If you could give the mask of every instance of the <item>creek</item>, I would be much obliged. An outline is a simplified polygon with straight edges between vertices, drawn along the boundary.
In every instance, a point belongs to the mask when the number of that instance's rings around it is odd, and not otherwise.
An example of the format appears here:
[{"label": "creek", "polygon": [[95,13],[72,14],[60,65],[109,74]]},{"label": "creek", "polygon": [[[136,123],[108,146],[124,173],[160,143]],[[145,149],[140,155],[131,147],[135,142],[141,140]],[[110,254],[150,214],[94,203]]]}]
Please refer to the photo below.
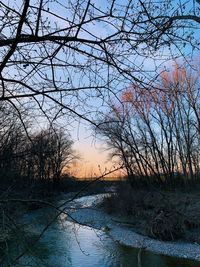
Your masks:
[{"label": "creek", "polygon": [[[113,240],[105,230],[99,230],[69,221],[67,215],[61,214],[55,222],[51,224],[40,240],[32,248],[27,250],[25,254],[19,258],[18,263],[11,266],[22,267],[130,267],[195,267],[200,266],[200,262],[197,262],[160,255],[145,251],[142,251],[140,257],[141,262],[138,263],[138,256],[139,250],[121,245]],[[23,216],[20,223],[29,235],[29,243],[34,242],[34,240],[51,220],[56,214],[49,208],[41,208],[30,212]],[[99,196],[86,196],[79,198],[68,204],[67,210],[77,209],[89,207],[96,201]],[[13,259],[23,251],[21,244],[23,237],[19,235],[13,243],[11,249],[11,258]],[[58,204],[62,204],[65,200],[65,199],[58,201]]]}]

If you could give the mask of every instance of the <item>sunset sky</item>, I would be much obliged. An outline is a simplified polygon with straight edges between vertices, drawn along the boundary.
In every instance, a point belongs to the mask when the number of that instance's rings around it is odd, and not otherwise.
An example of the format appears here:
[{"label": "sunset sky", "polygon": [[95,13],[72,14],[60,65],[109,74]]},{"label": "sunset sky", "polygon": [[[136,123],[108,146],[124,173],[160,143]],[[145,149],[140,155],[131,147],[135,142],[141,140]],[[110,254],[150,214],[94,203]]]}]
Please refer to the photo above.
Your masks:
[{"label": "sunset sky", "polygon": [[100,175],[105,172],[105,168],[107,172],[108,171],[113,168],[114,164],[109,158],[109,153],[106,149],[106,145],[103,141],[98,138],[95,137],[93,132],[89,126],[86,127],[86,126],[82,124],[78,126],[74,123],[74,128],[71,134],[74,141],[74,148],[80,156],[80,159],[75,167],[75,171],[74,175],[76,176],[85,177],[94,177]]},{"label": "sunset sky", "polygon": [[[76,112],[71,116],[78,116],[74,114],[79,114],[83,117],[93,120],[95,113],[106,111],[103,105],[110,104],[110,99],[120,97],[120,91],[131,85],[132,80],[128,80],[116,74],[109,69],[109,91],[106,89],[102,89],[103,85],[107,85],[107,65],[103,68],[98,64],[92,64],[87,57],[77,53],[74,58],[70,55],[61,51],[58,58],[60,60],[69,62],[69,65],[74,62],[78,65],[82,65],[90,63],[91,71],[89,67],[86,73],[82,72],[80,67],[77,71],[72,68],[66,68],[65,74],[58,67],[55,72],[55,76],[61,78],[67,83],[70,81],[72,88],[88,87],[88,90],[80,90],[77,97],[76,92],[72,96],[70,89],[68,94],[64,99],[66,107]],[[109,169],[114,165],[107,159],[109,158],[106,146],[103,142],[95,138],[91,128],[88,124],[84,126],[85,122],[80,122],[79,127],[77,122],[66,125],[66,129],[69,125],[72,138],[74,141],[74,149],[80,154],[80,158],[77,168],[77,175],[86,176],[94,176],[99,173],[99,165],[102,173],[106,168]],[[149,79],[151,80],[153,76],[159,74],[161,68],[157,68],[162,65],[162,71],[166,64],[170,65],[170,61],[164,64],[170,57],[171,47],[165,47],[160,51],[151,52],[150,56],[144,54],[143,57],[138,53],[131,55],[127,53],[124,67],[130,68],[127,70],[135,73],[135,77],[142,80]],[[81,38],[91,39],[98,38],[104,38],[115,32],[115,28],[108,24],[98,21],[87,23],[79,34]],[[48,5],[48,9],[60,17],[44,13],[48,18],[50,25],[54,27],[55,23],[59,29],[69,28],[69,23],[60,18],[70,16],[70,12],[66,13],[67,9],[63,8],[63,4],[56,4],[50,1]],[[100,11],[107,9],[107,1],[104,0],[100,1],[91,1],[97,6]],[[23,2],[19,0],[13,2],[14,7],[19,5]],[[118,4],[128,3],[128,0],[117,0]],[[48,70],[45,74],[50,76],[47,78],[51,81],[51,74]],[[90,89],[98,85],[99,92],[92,89]],[[173,47],[175,55],[179,48]],[[19,71],[24,71],[26,77],[27,67]],[[174,1],[174,6],[178,5],[178,1]],[[140,45],[139,50],[144,49],[143,45]],[[89,52],[89,47],[82,47]],[[12,73],[12,68],[10,68],[8,73]],[[187,53],[187,46],[184,48]],[[188,48],[188,53],[192,52]],[[51,114],[51,109],[47,111]],[[105,98],[108,102],[106,104]],[[94,76],[93,71],[96,73]],[[57,83],[62,85],[61,82]],[[189,8],[189,3],[187,8]],[[13,69],[13,74],[15,73]]]}]

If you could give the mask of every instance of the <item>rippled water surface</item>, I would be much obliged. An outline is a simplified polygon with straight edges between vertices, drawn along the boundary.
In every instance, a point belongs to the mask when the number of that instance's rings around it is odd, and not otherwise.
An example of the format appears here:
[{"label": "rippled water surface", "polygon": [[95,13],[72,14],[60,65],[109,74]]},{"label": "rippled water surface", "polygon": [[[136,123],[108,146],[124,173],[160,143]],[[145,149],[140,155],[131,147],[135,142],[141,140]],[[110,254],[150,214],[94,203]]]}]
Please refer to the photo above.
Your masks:
[{"label": "rippled water surface", "polygon": [[[117,267],[138,267],[138,250],[122,246],[112,240],[105,232],[76,224],[68,221],[65,215],[61,215],[58,220],[51,225],[47,231],[34,248],[26,252],[25,255],[21,256],[18,263],[12,266],[23,267],[43,267],[47,266],[52,267]],[[30,235],[29,242],[34,241],[34,237],[38,235],[46,225],[54,216],[51,210],[46,208],[44,208],[28,213],[23,219],[23,223]],[[200,263],[196,263],[191,261],[187,261],[158,255],[144,251],[141,255],[141,267],[195,267],[200,266]],[[94,195],[91,197],[83,197],[77,200],[73,203],[73,207],[77,207],[90,206],[93,201],[97,199]],[[20,237],[18,237],[15,244],[12,245],[14,258],[22,251],[19,247],[20,241]]]}]

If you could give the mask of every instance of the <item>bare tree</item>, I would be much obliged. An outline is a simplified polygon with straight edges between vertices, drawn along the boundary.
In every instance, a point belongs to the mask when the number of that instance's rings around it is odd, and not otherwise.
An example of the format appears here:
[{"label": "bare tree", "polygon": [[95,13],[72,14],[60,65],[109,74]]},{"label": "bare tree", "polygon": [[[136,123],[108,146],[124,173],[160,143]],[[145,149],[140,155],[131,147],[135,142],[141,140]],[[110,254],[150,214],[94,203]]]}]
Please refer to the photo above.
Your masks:
[{"label": "bare tree", "polygon": [[155,178],[158,183],[164,182],[168,184],[173,185],[179,173],[185,179],[192,180],[199,177],[199,158],[198,145],[200,141],[199,137],[198,123],[199,103],[199,98],[198,73],[197,69],[192,71],[182,67],[176,63],[173,70],[169,73],[164,71],[160,80],[165,91],[155,89],[155,87],[150,87],[148,91],[134,86],[125,89],[121,96],[121,103],[118,107],[112,104],[110,108],[110,112],[101,119],[101,123],[98,131],[105,139],[114,156],[116,156],[123,162],[132,184],[135,184],[134,176],[143,177],[147,180]]},{"label": "bare tree", "polygon": [[[0,177],[2,186],[4,181],[6,186],[9,182],[14,183],[15,179],[22,174],[23,170],[23,165],[24,153],[25,153],[24,149],[26,142],[27,138],[26,132],[24,128],[21,123],[21,121],[16,110],[5,103],[1,102],[0,115],[0,168],[1,172]],[[26,112],[23,110],[21,110],[21,118],[23,118],[23,122],[27,131],[29,127]]]},{"label": "bare tree", "polygon": [[46,180],[53,180],[54,184],[55,185],[59,183],[63,170],[67,171],[71,164],[77,157],[74,150],[72,148],[73,142],[70,136],[66,134],[63,130],[54,128],[50,128],[42,131],[38,133],[33,137],[30,146],[29,160],[30,158],[29,165],[30,165],[28,169],[32,167],[32,175],[35,179]]},{"label": "bare tree", "polygon": [[[102,110],[111,97],[119,97],[119,91],[131,84],[138,88],[148,90],[154,86],[157,89],[164,89],[160,84],[152,83],[164,69],[159,67],[167,60],[174,57],[190,55],[199,50],[199,39],[197,29],[200,23],[199,12],[199,1],[175,1],[165,0],[160,3],[156,1],[128,0],[107,0],[103,1],[85,0],[70,0],[66,1],[58,0],[22,0],[10,1],[0,1],[0,101],[15,109],[28,137],[29,134],[21,111],[21,107],[31,109],[35,118],[39,113],[45,116],[50,123],[64,114],[70,114],[74,118],[80,118],[95,125],[94,112]],[[193,125],[190,115],[192,111],[199,120],[199,105],[196,101],[197,94],[189,92],[192,104],[179,115],[179,123],[184,118],[187,122],[180,133],[179,125],[175,124],[176,128],[172,134],[173,124],[167,124],[167,135],[165,129],[168,120],[161,121],[159,141],[154,126],[155,120],[153,116],[155,108],[151,106],[149,114],[146,109],[149,103],[148,99],[142,98],[141,106],[135,106],[134,111],[125,112],[127,116],[118,118],[119,124],[107,124],[113,126],[109,141],[114,147],[116,155],[121,157],[128,172],[131,176],[144,175],[148,177],[154,175],[157,180],[161,180],[160,173],[166,174],[175,171],[172,155],[175,148],[177,157],[188,151],[186,159],[180,163],[188,172],[188,168],[192,163],[191,176],[197,168],[198,164],[198,152],[191,156],[191,139],[193,132],[188,128],[187,123]],[[44,147],[43,152],[36,148],[35,158],[40,157],[39,168],[39,176],[44,179],[50,175],[54,179],[58,178],[63,167],[61,160],[66,159],[60,141],[54,135],[50,142],[58,148],[52,153],[51,146],[41,133],[37,141]],[[35,159],[25,157],[23,163],[23,173],[35,171],[31,167]],[[13,154],[11,143],[17,146],[19,142],[15,140],[16,136],[7,140],[9,149]],[[181,144],[182,140],[189,142],[185,147]],[[48,160],[41,158],[44,150]],[[174,143],[174,138],[179,136],[182,138]],[[185,102],[181,99],[179,103],[181,108]],[[164,112],[160,109],[156,119]],[[137,116],[134,122],[132,115]],[[1,128],[1,133],[7,128]],[[138,104],[135,98],[134,105]],[[167,154],[165,151],[167,143]]]},{"label": "bare tree", "polygon": [[[0,65],[1,95],[1,101],[6,101],[17,108],[19,104],[31,104],[32,108],[36,107],[53,120],[60,114],[67,112],[94,123],[93,117],[87,112],[95,110],[93,105],[93,109],[89,108],[92,103],[91,100],[98,99],[99,107],[103,104],[106,97],[116,93],[116,88],[121,89],[123,83],[142,83],[146,87],[151,81],[160,72],[155,59],[168,59],[172,51],[176,47],[175,52],[176,56],[185,55],[189,50],[180,49],[185,46],[199,50],[199,42],[194,29],[199,25],[199,3],[194,1],[184,1],[180,4],[167,0],[158,3],[151,1],[124,1],[110,0],[104,1],[101,5],[97,2],[89,0],[80,1],[76,0],[64,1],[22,0],[17,1],[0,1],[0,53],[2,59]],[[155,75],[144,66],[150,61],[154,65]]]}]

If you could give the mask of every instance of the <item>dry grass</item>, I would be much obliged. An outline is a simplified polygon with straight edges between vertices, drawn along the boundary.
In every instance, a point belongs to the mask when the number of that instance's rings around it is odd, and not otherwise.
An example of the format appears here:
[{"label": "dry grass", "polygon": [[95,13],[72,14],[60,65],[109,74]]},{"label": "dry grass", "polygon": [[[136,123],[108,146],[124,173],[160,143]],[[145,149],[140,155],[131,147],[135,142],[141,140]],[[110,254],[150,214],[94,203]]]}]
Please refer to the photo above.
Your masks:
[{"label": "dry grass", "polygon": [[[127,221],[134,222],[134,226],[136,231],[157,239],[166,240],[186,239],[193,242],[199,242],[200,236],[197,232],[200,231],[200,196],[198,193],[194,193],[170,192],[158,190],[146,191],[148,190],[134,190],[127,184],[125,184],[119,188],[116,193],[104,199],[102,205],[108,213],[112,213],[122,217],[122,221]],[[194,238],[195,234],[191,235],[191,231],[193,231],[196,230],[196,238]]]}]

